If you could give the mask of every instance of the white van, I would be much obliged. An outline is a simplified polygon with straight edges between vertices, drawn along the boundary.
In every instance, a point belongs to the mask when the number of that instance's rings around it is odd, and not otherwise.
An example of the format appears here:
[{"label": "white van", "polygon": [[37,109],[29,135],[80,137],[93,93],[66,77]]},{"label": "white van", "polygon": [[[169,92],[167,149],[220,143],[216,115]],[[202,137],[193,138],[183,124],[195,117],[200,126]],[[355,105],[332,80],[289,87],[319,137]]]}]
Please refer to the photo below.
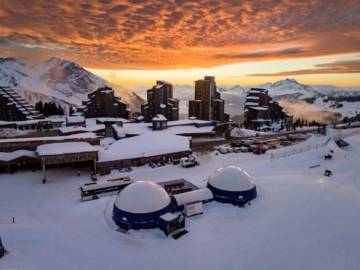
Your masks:
[{"label": "white van", "polygon": [[198,165],[199,165],[199,164],[195,157],[191,155],[188,157],[184,157],[180,159],[180,165],[184,168],[192,167]]}]

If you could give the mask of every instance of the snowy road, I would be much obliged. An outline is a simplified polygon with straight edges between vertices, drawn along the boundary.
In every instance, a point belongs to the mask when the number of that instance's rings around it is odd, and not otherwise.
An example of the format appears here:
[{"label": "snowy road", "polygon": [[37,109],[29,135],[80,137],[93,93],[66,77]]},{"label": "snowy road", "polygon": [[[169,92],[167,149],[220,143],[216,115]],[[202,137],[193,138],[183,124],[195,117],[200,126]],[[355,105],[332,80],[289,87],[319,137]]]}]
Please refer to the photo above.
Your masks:
[{"label": "snowy road", "polygon": [[[13,175],[0,174],[0,220],[6,221],[16,217],[16,224],[5,224],[0,222],[0,234],[10,254],[0,260],[0,269],[184,269],[299,269],[356,270],[360,264],[360,154],[360,135],[347,138],[351,145],[347,150],[340,150],[332,144],[322,149],[314,150],[271,162],[269,155],[236,154],[220,155],[205,153],[199,156],[201,166],[185,169],[173,165],[153,169],[146,167],[137,168],[129,174],[136,180],[147,180],[160,181],[178,178],[184,178],[199,185],[205,185],[205,180],[218,166],[238,165],[254,176],[257,184],[259,197],[248,207],[242,208],[212,202],[204,206],[205,214],[187,220],[188,234],[178,240],[167,239],[160,230],[132,231],[127,235],[114,231],[106,216],[110,216],[113,197],[106,197],[90,202],[80,202],[78,187],[90,178],[84,171],[79,178],[76,171],[66,170],[52,170],[49,174],[49,182],[45,185],[41,184],[41,172],[26,172]],[[331,149],[335,151],[334,159],[325,161],[322,155]],[[334,176],[330,178],[323,177],[324,168],[332,169]],[[321,164],[318,168],[308,169],[312,164]]]}]

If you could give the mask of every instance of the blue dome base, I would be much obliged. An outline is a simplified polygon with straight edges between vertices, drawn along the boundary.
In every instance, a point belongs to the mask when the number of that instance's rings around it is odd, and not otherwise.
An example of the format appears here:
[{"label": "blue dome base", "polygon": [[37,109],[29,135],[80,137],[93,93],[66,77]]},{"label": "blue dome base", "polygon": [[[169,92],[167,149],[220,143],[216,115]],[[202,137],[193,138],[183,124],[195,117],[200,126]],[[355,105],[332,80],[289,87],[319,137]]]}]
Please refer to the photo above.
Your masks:
[{"label": "blue dome base", "polygon": [[208,183],[208,188],[212,191],[214,198],[214,200],[223,203],[230,203],[234,205],[241,206],[245,204],[251,200],[257,197],[257,193],[256,186],[249,190],[243,191],[226,191],[218,189],[209,184]]},{"label": "blue dome base", "polygon": [[127,212],[119,209],[114,205],[113,212],[113,220],[116,224],[118,226],[122,229],[128,230],[129,229],[139,230],[140,229],[149,229],[158,227],[159,221],[159,217],[164,214],[171,210],[171,203],[166,207],[158,211],[150,213],[146,213],[136,214]]}]

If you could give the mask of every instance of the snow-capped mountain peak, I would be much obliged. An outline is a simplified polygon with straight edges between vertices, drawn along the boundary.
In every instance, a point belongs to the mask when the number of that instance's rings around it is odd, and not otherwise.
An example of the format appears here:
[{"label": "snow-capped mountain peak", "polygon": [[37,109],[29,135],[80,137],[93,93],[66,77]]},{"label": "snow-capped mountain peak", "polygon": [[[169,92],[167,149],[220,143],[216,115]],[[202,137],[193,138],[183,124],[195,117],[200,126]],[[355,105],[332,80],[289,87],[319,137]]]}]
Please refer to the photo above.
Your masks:
[{"label": "snow-capped mountain peak", "polygon": [[[80,105],[82,101],[86,99],[88,94],[100,87],[112,85],[99,77],[93,74],[74,62],[54,57],[35,65],[24,62],[20,59],[8,57],[10,58],[0,58],[0,85],[4,86],[8,86],[15,90],[32,104],[40,100],[46,102],[53,101],[65,107]],[[135,110],[143,100],[136,95],[119,86],[113,85],[114,89],[129,105],[131,109]]]},{"label": "snow-capped mountain peak", "polygon": [[311,86],[302,84],[297,81],[294,79],[287,78],[287,79],[280,80],[273,83],[267,83],[260,86],[262,87],[269,90],[269,94],[272,96],[278,97],[295,98],[302,98],[300,99],[308,98],[312,98],[316,96],[317,94],[316,90],[314,90]]}]

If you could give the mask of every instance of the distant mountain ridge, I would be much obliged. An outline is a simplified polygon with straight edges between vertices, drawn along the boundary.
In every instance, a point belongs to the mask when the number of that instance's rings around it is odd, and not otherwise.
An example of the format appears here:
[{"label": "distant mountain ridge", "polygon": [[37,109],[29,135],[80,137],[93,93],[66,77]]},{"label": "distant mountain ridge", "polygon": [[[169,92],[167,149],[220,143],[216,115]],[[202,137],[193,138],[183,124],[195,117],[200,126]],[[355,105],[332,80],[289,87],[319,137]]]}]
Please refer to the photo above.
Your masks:
[{"label": "distant mountain ridge", "polygon": [[[270,95],[278,100],[288,101],[281,104],[288,105],[292,101],[301,101],[304,105],[306,104],[305,100],[314,100],[318,107],[319,105],[318,111],[330,109],[320,102],[327,96],[337,98],[341,97],[344,100],[358,100],[353,98],[356,97],[360,98],[360,90],[350,89],[340,89],[335,86],[312,86],[300,83],[294,79],[284,79],[272,83],[268,83],[256,86],[253,86],[268,89]],[[232,116],[242,116],[244,105],[247,92],[252,86],[244,86],[236,85],[234,86],[219,86],[222,98],[225,100],[226,111]],[[194,98],[194,86],[178,85],[174,85],[174,97],[175,97],[181,100],[188,100]],[[146,88],[142,87],[133,91],[146,98]],[[357,105],[354,104],[352,112],[348,112],[347,115],[353,113]],[[305,108],[310,110],[309,106]],[[291,105],[291,109],[295,106]],[[313,110],[314,106],[311,109]]]},{"label": "distant mountain ridge", "polygon": [[18,59],[10,57],[11,58],[0,58],[0,85],[11,87],[32,104],[40,100],[47,102],[52,101],[65,107],[76,106],[81,105],[81,102],[86,99],[88,94],[100,87],[108,85],[114,88],[118,95],[124,99],[129,105],[131,109],[137,108],[143,101],[140,97],[135,94],[128,91],[120,86],[116,86],[93,74],[76,63],[62,59],[54,57],[34,65],[28,64]]},{"label": "distant mountain ridge", "polygon": [[[225,95],[245,95],[250,88],[255,87],[264,88],[268,90],[270,95],[278,99],[283,98],[289,99],[293,98],[298,99],[314,98],[315,97],[328,95],[329,96],[349,96],[347,97],[356,96],[360,96],[360,86],[358,90],[353,88],[349,89],[345,88],[340,88],[330,85],[313,86],[300,83],[294,79],[287,78],[287,79],[280,80],[273,83],[268,83],[252,86],[242,86],[238,85],[232,86],[218,86],[218,91]],[[182,85],[174,85],[174,97],[180,99],[185,99],[185,100],[194,98],[194,86]],[[142,96],[146,95],[146,87],[141,87],[134,90],[134,92]]]}]

